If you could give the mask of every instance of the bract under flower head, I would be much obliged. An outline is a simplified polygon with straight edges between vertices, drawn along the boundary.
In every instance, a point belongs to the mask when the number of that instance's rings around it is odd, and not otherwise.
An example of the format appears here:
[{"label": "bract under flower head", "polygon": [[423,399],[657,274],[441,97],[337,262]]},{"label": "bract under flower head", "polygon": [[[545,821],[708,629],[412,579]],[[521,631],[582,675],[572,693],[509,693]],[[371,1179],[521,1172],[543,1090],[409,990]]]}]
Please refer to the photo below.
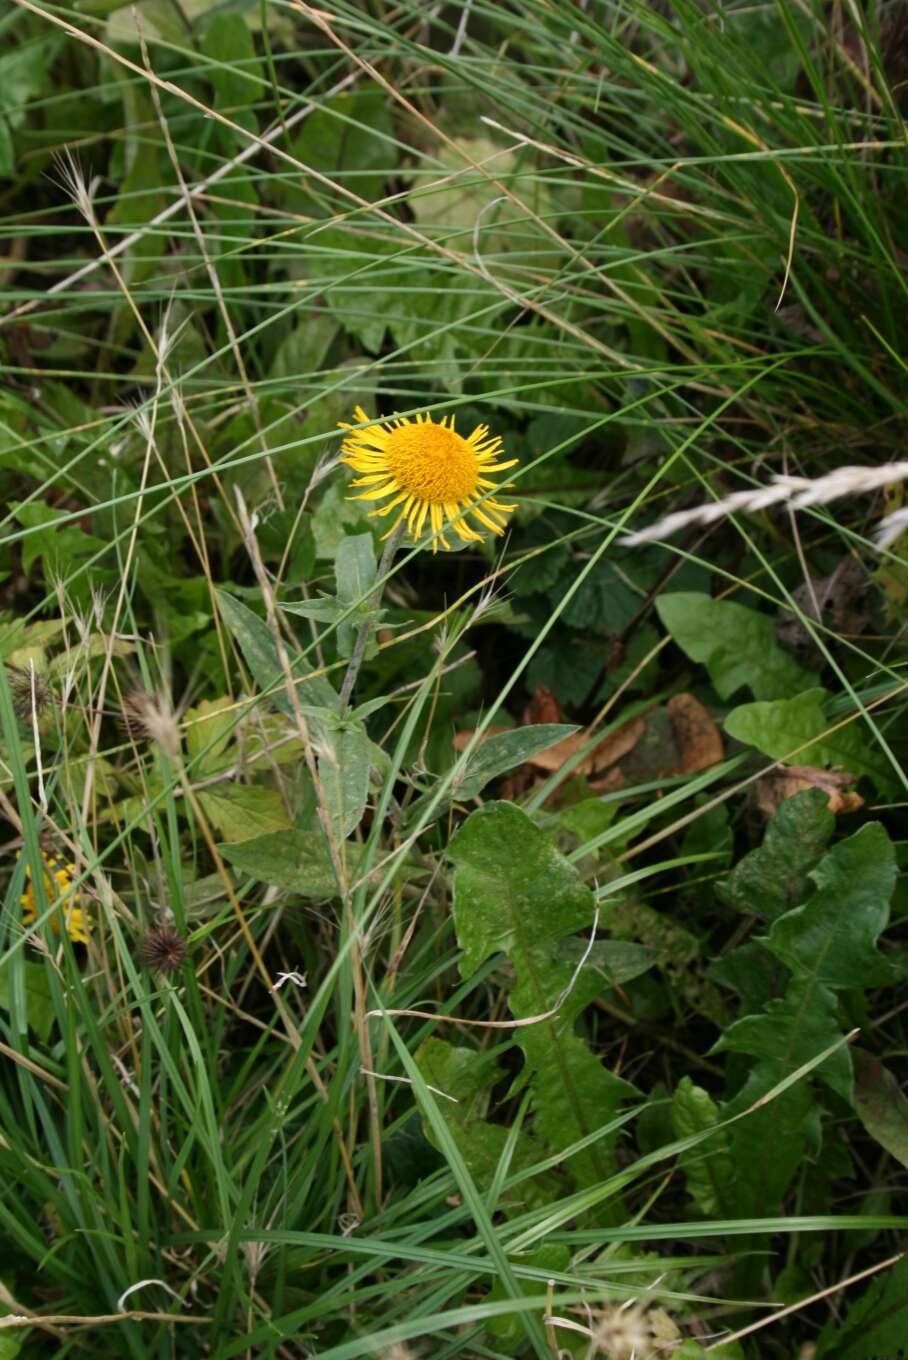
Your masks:
[{"label": "bract under flower head", "polygon": [[369,512],[380,517],[400,509],[386,537],[404,520],[412,540],[419,541],[427,520],[434,552],[440,544],[450,547],[444,531],[452,529],[463,543],[481,542],[483,536],[467,519],[500,536],[515,505],[502,503],[492,497],[499,485],[488,476],[515,466],[518,460],[498,461],[503,452],[500,437],[489,437],[489,427],[479,424],[467,438],[455,431],[453,416],[443,417],[439,423],[426,414],[367,424],[369,418],[361,407],[354,408],[357,421],[366,428],[355,428],[344,421],[340,427],[350,432],[344,440],[341,461],[363,475],[353,479],[351,486],[363,489],[352,498],[386,502]]},{"label": "bract under flower head", "polygon": [[[81,894],[72,891],[72,883],[75,872],[75,864],[62,862],[57,856],[45,851],[42,856],[45,871],[43,877],[45,896],[54,909],[50,917],[50,925],[55,934],[59,934],[62,924],[73,943],[87,944],[92,919],[81,907]],[[20,899],[23,915],[23,925],[31,925],[37,918],[37,902],[30,866],[26,866],[25,890]]]}]

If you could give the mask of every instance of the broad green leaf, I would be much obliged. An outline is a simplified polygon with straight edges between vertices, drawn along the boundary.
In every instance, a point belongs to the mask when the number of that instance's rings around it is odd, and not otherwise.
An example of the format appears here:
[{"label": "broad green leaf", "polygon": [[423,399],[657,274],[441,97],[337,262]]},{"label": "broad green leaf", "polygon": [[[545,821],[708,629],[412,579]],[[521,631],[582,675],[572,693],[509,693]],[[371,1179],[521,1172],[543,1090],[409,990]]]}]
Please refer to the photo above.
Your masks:
[{"label": "broad green leaf", "polygon": [[[35,531],[22,540],[22,563],[24,572],[28,572],[36,560],[41,559],[45,581],[49,583],[56,577],[64,579],[87,558],[106,546],[104,540],[85,532],[73,522],[60,526],[58,522],[68,517],[69,511],[54,509],[40,500],[27,503],[10,502],[10,509],[18,522],[24,527]],[[110,573],[96,562],[91,569],[94,579],[106,578]]]},{"label": "broad green leaf", "polygon": [[184,720],[187,758],[192,761],[204,756],[194,768],[193,774],[196,778],[215,772],[222,762],[221,758],[235,730],[237,715],[237,704],[228,695],[216,699],[204,701],[186,712]]},{"label": "broad green leaf", "polygon": [[780,969],[779,964],[763,945],[753,940],[749,940],[712,964],[708,971],[709,978],[737,992],[741,999],[743,1013],[761,1012],[778,991]]},{"label": "broad green leaf", "polygon": [[559,943],[558,957],[574,966],[586,955],[586,965],[590,972],[598,974],[606,987],[611,988],[631,980],[649,970],[659,959],[658,951],[641,944],[615,939],[596,941],[590,950],[588,942],[576,937],[569,937]]},{"label": "broad green leaf", "polygon": [[725,902],[739,911],[773,920],[804,900],[812,889],[808,877],[810,870],[821,856],[835,829],[835,818],[829,810],[827,795],[819,789],[807,789],[782,802],[766,829],[762,845],[742,858],[723,883],[717,887],[717,893]]},{"label": "broad green leaf", "polygon": [[604,924],[614,938],[624,941],[634,941],[658,953],[658,966],[688,1004],[720,1026],[726,1023],[725,1009],[719,990],[707,977],[701,961],[701,947],[696,935],[672,919],[667,912],[659,912],[644,902],[629,897],[625,900],[606,898]]},{"label": "broad green leaf", "polygon": [[253,133],[258,131],[257,118],[251,107],[257,104],[261,97],[261,69],[254,41],[246,23],[241,15],[220,10],[214,14],[205,31],[202,47],[204,54],[211,59],[206,72],[216,95],[216,107],[227,111],[231,119]]},{"label": "broad green leaf", "polygon": [[[692,1149],[680,1155],[680,1162],[686,1176],[688,1191],[704,1216],[721,1217],[728,1215],[733,1201],[732,1190],[735,1169],[729,1154],[729,1138],[727,1132],[720,1139],[711,1138],[703,1149]],[[683,1076],[672,1095],[671,1116],[675,1136],[680,1139],[715,1127],[722,1117],[716,1104],[704,1089],[695,1085],[689,1076]]]},{"label": "broad green leaf", "polygon": [[[13,1330],[0,1334],[0,1360],[15,1360],[21,1353],[22,1342]],[[13,1310],[8,1309],[5,1303],[0,1303],[0,1316],[4,1316]],[[0,1297],[6,1293],[4,1282],[0,1278]]]},{"label": "broad green leaf", "polygon": [[908,1334],[908,1256],[904,1256],[892,1268],[880,1274],[859,1297],[850,1302],[844,1315],[829,1323],[819,1337],[814,1360],[901,1360],[905,1353]]},{"label": "broad green leaf", "polygon": [[63,39],[61,34],[35,41],[28,41],[16,46],[9,45],[9,36],[4,36],[7,49],[0,57],[0,177],[13,177],[16,173],[14,143],[9,131],[23,124],[29,103],[43,90],[50,90],[50,69]]},{"label": "broad green leaf", "polygon": [[[53,1002],[43,964],[27,962],[23,965],[27,1023],[43,1042],[48,1041],[54,1022],[54,1011]],[[10,963],[6,962],[0,966],[0,1009],[9,1010],[11,1005],[10,992]]]},{"label": "broad green leaf", "polygon": [[[285,689],[284,675],[274,640],[268,625],[246,606],[223,590],[218,590],[217,596],[220,609],[227,625],[239,645],[245,660],[255,680],[276,707],[292,717],[293,707]],[[299,703],[329,708],[336,707],[337,696],[329,681],[323,676],[316,676],[309,679],[297,679],[296,690]],[[306,677],[312,669],[305,657],[299,656],[290,662],[291,674],[295,677]]]},{"label": "broad green leaf", "polygon": [[[530,1079],[535,1098],[536,1128],[556,1150],[564,1148],[606,1124],[634,1088],[612,1074],[572,1030],[575,1018],[603,988],[601,976],[587,967],[575,978],[573,966],[557,957],[561,938],[589,926],[593,916],[593,895],[573,868],[527,815],[510,803],[493,802],[473,813],[454,836],[448,852],[456,867],[454,882],[454,920],[460,946],[464,951],[460,972],[469,977],[484,960],[500,949],[509,955],[515,974],[508,1001],[515,1018],[543,1018],[514,1032],[527,1058],[524,1079]],[[578,1184],[600,1183],[613,1170],[609,1146],[597,1143],[571,1159],[570,1169]],[[619,1212],[616,1205],[599,1207],[601,1216]]]},{"label": "broad green leaf", "polygon": [[728,698],[743,686],[749,687],[757,699],[772,699],[796,693],[811,684],[814,677],[800,666],[776,641],[773,618],[734,602],[714,599],[698,592],[676,592],[657,597],[656,607],[663,624],[679,647],[693,660],[705,665],[716,692],[723,698]]},{"label": "broad green leaf", "polygon": [[[775,1065],[774,1081],[781,1080],[815,1057],[842,1036],[835,993],[812,978],[795,978],[784,997],[773,1000],[762,1014],[743,1017],[729,1026],[714,1046],[712,1052],[725,1050],[747,1054],[760,1059],[772,1059]],[[815,1070],[835,1092],[850,1104],[852,1099],[852,1072],[848,1048],[843,1045]]]},{"label": "broad green leaf", "polygon": [[236,868],[258,880],[310,899],[327,900],[338,894],[337,879],[321,832],[290,828],[218,847],[224,859]]},{"label": "broad green leaf", "polygon": [[872,1137],[905,1167],[908,1167],[908,1100],[902,1092],[898,1079],[873,1055],[855,1046],[852,1050],[855,1078],[854,1102],[859,1118]]},{"label": "broad green leaf", "polygon": [[[337,477],[326,487],[313,513],[311,524],[317,559],[333,560],[348,533],[361,529],[366,520],[364,506],[346,497],[343,478]],[[352,419],[352,412],[347,412],[345,418]]]},{"label": "broad green leaf", "polygon": [[30,657],[36,661],[36,665],[42,658],[46,644],[52,641],[65,627],[65,619],[27,622],[21,620],[4,622],[0,627],[0,659],[8,660],[13,664],[27,668]]},{"label": "broad green leaf", "polygon": [[[363,89],[319,100],[292,144],[293,153],[306,164],[344,182],[361,197],[372,200],[382,196],[384,179],[395,170],[400,153],[393,137],[393,127],[389,102],[378,89]],[[286,204],[300,213],[324,212],[324,190],[314,183],[311,193],[304,183],[286,193]]]},{"label": "broad green leaf", "polygon": [[362,819],[368,798],[372,744],[364,731],[350,725],[323,732],[318,759],[318,773],[322,796],[332,823],[334,837],[337,842],[342,841],[354,831]]},{"label": "broad green leaf", "polygon": [[227,841],[244,841],[253,836],[290,827],[290,819],[278,790],[263,787],[225,784],[199,791],[197,795],[206,816]]},{"label": "broad green leaf", "polygon": [[[415,1055],[416,1062],[427,1084],[434,1088],[440,1109],[468,1170],[480,1188],[486,1189],[492,1184],[508,1140],[508,1130],[504,1125],[492,1123],[485,1118],[491,1090],[501,1079],[502,1071],[495,1059],[469,1048],[455,1046],[439,1039],[431,1038],[421,1045]],[[547,1175],[525,1181],[514,1191],[515,1207],[522,1209],[526,1204],[543,1200],[554,1191],[553,1177]],[[543,1159],[544,1149],[528,1132],[521,1132],[510,1166],[511,1175]],[[500,1205],[506,1212],[509,1207],[506,1196]],[[435,1142],[427,1127],[427,1135]]]},{"label": "broad green leaf", "polygon": [[345,610],[333,596],[322,596],[313,600],[288,603],[283,603],[280,607],[284,612],[326,623],[334,623]]},{"label": "broad green leaf", "polygon": [[[542,1135],[553,1149],[562,1150],[607,1124],[615,1115],[621,1103],[635,1094],[635,1087],[614,1075],[585,1041],[575,1034],[558,1032],[557,1026],[545,1021],[518,1032],[520,1045],[534,1071],[531,1081],[536,1111],[534,1132]],[[571,1157],[566,1166],[578,1185],[598,1185],[614,1172],[612,1136]],[[623,1221],[624,1210],[617,1193],[612,1201],[604,1201],[597,1207],[597,1220],[614,1222]]]},{"label": "broad green leaf", "polygon": [[377,565],[374,541],[371,533],[346,536],[337,552],[335,559],[335,575],[338,599],[345,605],[366,601],[375,584]]},{"label": "broad green leaf", "polygon": [[893,781],[892,771],[884,757],[876,750],[862,721],[857,719],[833,731],[828,730],[836,725],[824,715],[823,704],[827,692],[820,688],[813,688],[792,698],[741,705],[730,712],[725,721],[725,730],[734,738],[755,747],[773,759],[825,767],[838,767],[857,776],[869,775],[881,789],[890,787]]},{"label": "broad green leaf", "polygon": [[731,1102],[722,1107],[722,1116],[728,1118],[745,1110],[749,1113],[732,1127],[730,1150],[734,1174],[731,1184],[734,1217],[759,1218],[778,1213],[790,1185],[807,1157],[816,1155],[821,1143],[821,1110],[808,1081],[798,1082],[770,1101],[758,1104],[783,1075],[783,1065],[774,1060],[755,1063],[742,1088]]},{"label": "broad green leaf", "polygon": [[849,838],[834,845],[809,874],[818,889],[805,905],[795,908],[773,922],[767,942],[768,949],[797,975],[832,989],[879,985],[893,980],[892,969],[875,944],[888,923],[890,899],[894,889],[897,871],[894,848],[881,823],[867,823]]},{"label": "broad green leaf", "polygon": [[[167,204],[162,173],[162,153],[148,138],[131,131],[143,127],[155,116],[153,103],[142,90],[133,83],[122,81],[120,85],[124,106],[123,113],[126,136],[123,151],[124,166],[118,182],[118,196],[105,220],[106,229],[127,233],[135,224],[150,221]],[[159,231],[148,231],[125,252],[119,267],[127,283],[134,288],[150,278],[160,267],[160,261],[167,248],[167,235]],[[135,320],[130,312],[122,311],[118,322],[124,331],[133,328]]]},{"label": "broad green leaf", "polygon": [[470,754],[462,770],[452,785],[452,797],[464,801],[475,798],[491,780],[523,763],[580,730],[576,725],[550,723],[521,727],[494,734],[481,742]]},{"label": "broad green leaf", "polygon": [[454,886],[454,923],[463,956],[459,964],[462,977],[469,977],[491,954],[501,951],[511,955],[562,937],[589,925],[593,915],[593,895],[574,869],[525,813],[509,802],[492,802],[472,813],[453,838],[448,851],[456,867]]}]

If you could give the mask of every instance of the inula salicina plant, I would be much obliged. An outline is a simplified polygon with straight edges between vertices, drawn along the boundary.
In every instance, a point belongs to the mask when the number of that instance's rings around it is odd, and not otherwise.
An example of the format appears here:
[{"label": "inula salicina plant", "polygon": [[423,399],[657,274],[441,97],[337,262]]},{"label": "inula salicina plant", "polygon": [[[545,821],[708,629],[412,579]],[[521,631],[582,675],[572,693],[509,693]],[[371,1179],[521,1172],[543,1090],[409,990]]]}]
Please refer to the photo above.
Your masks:
[{"label": "inula salicina plant", "polygon": [[901,3],[536,0],[506,3],[12,0],[0,18],[0,819],[0,1357],[466,1360],[896,1360],[906,1354],[905,779],[906,19]]}]

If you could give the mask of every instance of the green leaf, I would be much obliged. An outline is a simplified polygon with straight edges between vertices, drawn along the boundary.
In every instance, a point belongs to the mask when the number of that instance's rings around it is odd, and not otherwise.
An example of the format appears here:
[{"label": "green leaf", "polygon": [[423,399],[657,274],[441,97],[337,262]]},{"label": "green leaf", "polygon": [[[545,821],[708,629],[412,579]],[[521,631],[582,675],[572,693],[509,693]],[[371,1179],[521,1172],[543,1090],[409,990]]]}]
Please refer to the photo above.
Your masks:
[{"label": "green leaf", "polygon": [[745,1353],[740,1343],[736,1342],[725,1344],[714,1342],[709,1346],[708,1350],[695,1341],[689,1338],[683,1340],[678,1348],[671,1350],[672,1360],[745,1360]]},{"label": "green leaf", "polygon": [[216,96],[215,106],[229,113],[230,119],[253,133],[258,131],[257,119],[250,106],[255,106],[261,97],[261,68],[253,39],[248,27],[241,15],[222,11],[214,14],[206,29],[202,46],[203,53],[211,59],[208,69],[208,76]]},{"label": "green leaf", "polygon": [[[589,925],[594,911],[593,895],[568,862],[525,813],[510,803],[493,802],[473,813],[454,836],[448,851],[454,863],[454,920],[460,946],[464,951],[460,972],[468,978],[488,956],[502,949],[511,959],[515,974],[508,1001],[515,1018],[540,1020],[514,1032],[527,1060],[525,1077],[531,1079],[536,1111],[535,1127],[554,1149],[563,1149],[608,1123],[632,1087],[612,1074],[571,1028],[576,1017],[603,988],[600,975],[587,967],[575,978],[572,966],[558,957],[557,945],[563,937]],[[597,1143],[571,1159],[570,1168],[578,1184],[599,1184],[613,1170],[608,1144]],[[600,1206],[600,1214],[619,1213],[619,1206]]]},{"label": "green leaf", "polygon": [[[312,516],[312,531],[318,559],[333,560],[349,532],[363,526],[366,513],[362,505],[346,497],[344,484],[341,479],[334,479],[324,491]],[[353,419],[349,413],[347,418]]]},{"label": "green leaf", "polygon": [[[692,1149],[681,1154],[680,1161],[686,1176],[688,1191],[702,1213],[708,1217],[725,1217],[733,1201],[732,1190],[735,1168],[729,1154],[729,1138],[727,1133],[720,1139],[711,1137],[704,1150]],[[689,1076],[683,1076],[672,1096],[671,1115],[675,1136],[679,1139],[714,1128],[723,1118],[716,1104],[704,1089],[695,1085]]]},{"label": "green leaf", "polygon": [[454,923],[463,956],[459,964],[462,977],[469,977],[494,952],[525,952],[529,941],[534,945],[557,940],[590,924],[594,908],[592,892],[581,880],[576,871],[524,812],[508,802],[492,802],[472,813],[453,838],[448,852],[456,867],[454,886]]},{"label": "green leaf", "polygon": [[[430,1038],[419,1047],[414,1058],[426,1083],[445,1095],[438,1097],[439,1107],[468,1170],[481,1189],[487,1189],[492,1183],[508,1141],[508,1128],[485,1119],[491,1089],[501,1080],[502,1070],[494,1058],[465,1047],[458,1047],[436,1038]],[[543,1158],[543,1149],[527,1132],[521,1132],[510,1166],[511,1174],[530,1167]],[[516,1206],[522,1210],[528,1203],[537,1202],[552,1191],[552,1177],[543,1176],[523,1182],[514,1192]],[[500,1206],[507,1211],[509,1205],[506,1197]],[[427,1125],[426,1132],[432,1142],[436,1142]]]},{"label": "green leaf", "polygon": [[[514,1264],[554,1273],[564,1273],[568,1268],[572,1256],[567,1244],[555,1243],[541,1245],[529,1251],[516,1253],[510,1258]],[[520,1318],[512,1313],[491,1317],[486,1324],[489,1332],[495,1337],[499,1345],[511,1348],[522,1345],[525,1338],[525,1330]],[[520,1280],[520,1289],[525,1296],[530,1297],[539,1293],[543,1281],[533,1278]],[[497,1280],[486,1296],[490,1301],[507,1300],[510,1296],[502,1283]]]},{"label": "green leaf", "polygon": [[900,1360],[905,1355],[908,1332],[908,1256],[904,1256],[891,1269],[879,1275],[859,1298],[850,1303],[843,1319],[838,1317],[827,1325],[818,1341],[814,1360]]},{"label": "green leaf", "polygon": [[219,850],[225,860],[236,868],[258,880],[309,899],[326,900],[338,895],[338,884],[323,837],[320,832],[288,829],[220,846]]},{"label": "green leaf", "polygon": [[[47,1041],[53,1027],[55,1016],[52,998],[43,964],[23,963],[27,1023],[43,1042]],[[7,960],[0,968],[0,1008],[8,1011],[11,1005],[10,988],[11,961]]]},{"label": "green leaf", "polygon": [[818,889],[805,905],[791,910],[773,923],[767,942],[768,949],[798,976],[809,977],[813,982],[832,989],[879,985],[893,980],[892,970],[884,956],[875,948],[877,939],[888,923],[890,899],[894,889],[897,871],[894,848],[881,823],[868,823],[847,839],[833,846],[810,874]]},{"label": "green leaf", "polygon": [[197,795],[206,816],[227,841],[244,841],[253,836],[290,827],[290,820],[280,793],[275,789],[261,787],[226,784],[200,791]]},{"label": "green leaf", "polygon": [[334,730],[326,730],[321,738],[318,760],[318,774],[323,797],[332,825],[335,841],[341,842],[354,831],[362,819],[368,799],[372,745],[364,730],[351,726],[345,726]]},{"label": "green leaf", "polygon": [[890,788],[894,779],[888,761],[870,744],[866,730],[858,719],[832,731],[827,730],[834,725],[824,714],[823,703],[827,693],[821,688],[813,688],[793,698],[740,705],[729,713],[725,721],[725,730],[734,738],[755,747],[773,759],[825,767],[835,766],[859,776],[866,773],[882,789]]},{"label": "green leaf", "polygon": [[610,989],[632,980],[649,970],[659,959],[659,952],[644,945],[616,939],[596,941],[590,949],[588,942],[576,937],[570,937],[561,941],[558,948],[558,958],[575,966],[585,954],[586,965],[591,973],[597,973],[603,980],[604,986]]},{"label": "green leaf", "polygon": [[[15,1360],[20,1355],[22,1342],[12,1331],[0,1335],[0,1360]],[[0,1303],[0,1316],[8,1315],[12,1310],[8,1309],[5,1304]],[[0,1294],[5,1293],[5,1286],[0,1278]]]},{"label": "green leaf", "polygon": [[465,801],[475,798],[490,781],[505,772],[523,763],[579,730],[579,726],[551,723],[526,726],[495,734],[482,741],[470,754],[465,765],[452,786],[452,797]]},{"label": "green leaf", "polygon": [[780,969],[778,963],[760,943],[751,940],[713,963],[708,970],[709,977],[724,986],[736,991],[741,998],[744,1013],[761,1012],[776,993]]},{"label": "green leaf", "polygon": [[[68,517],[70,511],[53,509],[42,501],[33,501],[29,503],[11,502],[10,508],[14,516],[23,527],[37,531],[22,540],[22,568],[27,574],[37,559],[41,558],[45,580],[50,582],[53,577],[65,578],[68,571],[79,565],[81,561],[107,546],[103,540],[87,533],[71,522],[61,527],[58,522]],[[108,573],[96,563],[92,569],[98,577]]]},{"label": "green leaf", "polygon": [[[385,178],[395,170],[399,157],[399,149],[393,138],[393,127],[388,101],[378,89],[367,89],[320,100],[292,143],[292,152],[306,164],[344,182],[360,196],[371,201],[381,197]],[[324,212],[321,187],[314,183],[310,191],[305,187],[295,188],[287,194],[287,205],[300,212]]]},{"label": "green leaf", "polygon": [[[562,612],[562,620],[570,627],[581,630],[590,630],[609,635],[621,632],[641,609],[641,593],[629,587],[627,572],[619,570],[615,563],[603,558],[585,578]],[[576,568],[570,567],[566,581],[562,577],[561,595],[568,581],[572,581]]]},{"label": "green leaf", "polygon": [[[836,998],[831,990],[811,978],[795,978],[785,996],[772,1001],[763,1014],[743,1017],[729,1026],[711,1051],[728,1050],[774,1061],[775,1069],[774,1082],[780,1081],[842,1037]],[[852,1099],[852,1072],[848,1047],[843,1044],[815,1070],[835,1092],[850,1104]]]},{"label": "green leaf", "polygon": [[[268,625],[246,606],[223,590],[217,590],[217,598],[224,620],[239,645],[245,660],[256,682],[274,705],[289,716],[293,716],[293,705],[285,691],[284,676],[273,637]],[[296,683],[296,692],[300,703],[332,709],[336,707],[337,696],[329,681],[323,676],[316,676]],[[305,677],[313,670],[306,658],[301,655],[290,659],[291,674],[295,677]]]},{"label": "green leaf", "polygon": [[200,760],[193,768],[193,775],[198,778],[216,771],[222,763],[220,759],[234,734],[237,716],[236,702],[227,695],[213,700],[206,700],[186,712],[184,720],[187,757],[189,761]]},{"label": "green leaf", "polygon": [[[338,602],[344,611],[351,606],[357,606],[357,611],[339,625],[337,635],[338,652],[343,657],[351,656],[358,631],[370,623],[370,598],[375,583],[377,567],[373,535],[368,533],[346,536],[339,545],[335,559],[335,573]],[[372,637],[364,655],[370,660],[377,653],[377,647]]]},{"label": "green leaf", "polygon": [[908,1100],[902,1092],[898,1079],[871,1054],[855,1047],[852,1052],[855,1076],[854,1102],[861,1122],[874,1139],[904,1166],[908,1168]]},{"label": "green leaf", "polygon": [[777,1213],[793,1179],[808,1156],[815,1155],[821,1145],[821,1111],[808,1081],[797,1082],[770,1101],[758,1104],[782,1076],[781,1065],[775,1060],[754,1065],[741,1091],[721,1111],[726,1119],[747,1109],[747,1117],[736,1122],[731,1131],[731,1160],[735,1172],[732,1183],[734,1216],[741,1218],[760,1218]]},{"label": "green leaf", "polygon": [[717,600],[697,592],[676,592],[657,597],[656,607],[663,624],[679,647],[693,660],[706,666],[712,683],[720,697],[728,698],[743,686],[749,687],[757,699],[775,699],[803,689],[814,679],[776,641],[773,621],[769,616],[733,602]]},{"label": "green leaf", "polygon": [[739,911],[773,920],[804,900],[810,891],[809,872],[819,859],[835,828],[835,818],[828,808],[827,794],[818,789],[807,789],[782,802],[767,827],[762,845],[743,857],[716,891],[720,898]]},{"label": "green leaf", "polygon": [[365,602],[374,587],[377,567],[374,540],[371,533],[346,536],[338,549],[335,560],[335,574],[338,599],[346,605]]}]

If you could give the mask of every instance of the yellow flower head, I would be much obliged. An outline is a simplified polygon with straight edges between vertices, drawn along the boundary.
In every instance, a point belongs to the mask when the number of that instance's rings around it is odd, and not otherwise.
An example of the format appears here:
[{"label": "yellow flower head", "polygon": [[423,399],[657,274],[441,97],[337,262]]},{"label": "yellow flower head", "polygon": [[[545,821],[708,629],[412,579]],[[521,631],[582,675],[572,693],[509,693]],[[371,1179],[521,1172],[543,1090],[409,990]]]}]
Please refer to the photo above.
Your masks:
[{"label": "yellow flower head", "polygon": [[[357,429],[342,421],[341,428],[351,431],[343,441],[341,461],[363,475],[352,480],[351,486],[367,488],[352,498],[387,502],[369,513],[384,516],[401,507],[387,537],[403,519],[413,541],[419,540],[428,517],[433,553],[440,543],[448,549],[445,531],[449,526],[464,543],[479,542],[483,537],[467,520],[468,516],[495,535],[501,535],[514,505],[501,503],[487,494],[498,488],[488,475],[513,467],[519,460],[497,461],[503,452],[500,437],[489,437],[488,426],[480,425],[466,438],[455,431],[453,415],[436,422],[428,415],[418,414],[414,420],[403,416]],[[361,407],[355,407],[356,420],[363,425],[370,419]]]},{"label": "yellow flower head", "polygon": [[[43,878],[45,894],[48,902],[55,908],[49,919],[53,932],[59,935],[62,923],[73,942],[87,944],[92,922],[90,917],[80,905],[81,895],[72,891],[72,881],[75,870],[75,864],[65,864],[52,854],[42,851],[42,858],[45,868]],[[37,919],[37,904],[30,866],[26,866],[25,890],[20,900],[23,911],[23,924],[27,926]]]}]

